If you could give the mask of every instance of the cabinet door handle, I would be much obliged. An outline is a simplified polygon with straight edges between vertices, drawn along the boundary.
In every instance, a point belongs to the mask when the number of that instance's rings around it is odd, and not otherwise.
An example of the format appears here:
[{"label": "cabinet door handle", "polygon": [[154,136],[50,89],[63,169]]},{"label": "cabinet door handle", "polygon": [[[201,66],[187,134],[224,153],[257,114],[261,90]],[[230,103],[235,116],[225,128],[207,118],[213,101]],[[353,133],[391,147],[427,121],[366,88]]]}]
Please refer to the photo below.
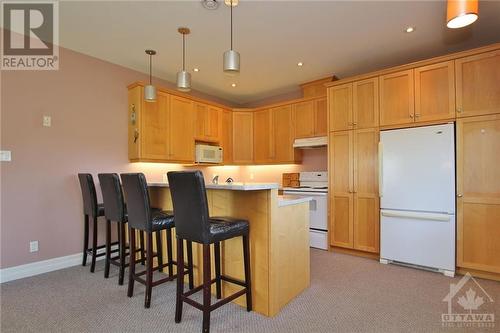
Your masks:
[{"label": "cabinet door handle", "polygon": [[456,111],[457,113],[461,113],[462,112],[462,108],[457,108]]},{"label": "cabinet door handle", "polygon": [[457,194],[458,199],[459,198],[462,198],[463,196],[463,194]]},{"label": "cabinet door handle", "polygon": [[418,117],[420,116],[420,113],[416,113],[415,116]]},{"label": "cabinet door handle", "polygon": [[352,123],[355,127],[357,124],[357,122]]},{"label": "cabinet door handle", "polygon": [[409,114],[410,118],[412,118],[413,120],[414,116],[413,114]]}]

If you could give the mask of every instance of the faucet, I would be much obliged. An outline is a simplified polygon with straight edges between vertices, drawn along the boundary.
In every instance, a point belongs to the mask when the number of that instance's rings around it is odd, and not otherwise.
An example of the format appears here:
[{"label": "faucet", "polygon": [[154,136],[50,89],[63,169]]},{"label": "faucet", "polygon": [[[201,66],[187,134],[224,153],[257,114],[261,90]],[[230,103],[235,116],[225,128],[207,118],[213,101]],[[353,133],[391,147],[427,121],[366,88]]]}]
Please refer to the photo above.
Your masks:
[{"label": "faucet", "polygon": [[218,184],[219,175],[214,175],[212,179],[212,183],[214,184]]}]

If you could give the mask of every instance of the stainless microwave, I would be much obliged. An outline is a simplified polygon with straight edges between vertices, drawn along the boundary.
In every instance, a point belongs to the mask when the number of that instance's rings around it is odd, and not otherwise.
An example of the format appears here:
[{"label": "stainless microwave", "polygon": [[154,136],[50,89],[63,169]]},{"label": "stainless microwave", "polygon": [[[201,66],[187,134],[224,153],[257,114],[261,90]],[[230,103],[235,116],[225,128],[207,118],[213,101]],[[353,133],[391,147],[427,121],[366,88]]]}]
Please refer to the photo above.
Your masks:
[{"label": "stainless microwave", "polygon": [[222,147],[218,146],[214,146],[201,144],[195,144],[195,163],[207,163],[218,164],[223,162],[223,151]]}]

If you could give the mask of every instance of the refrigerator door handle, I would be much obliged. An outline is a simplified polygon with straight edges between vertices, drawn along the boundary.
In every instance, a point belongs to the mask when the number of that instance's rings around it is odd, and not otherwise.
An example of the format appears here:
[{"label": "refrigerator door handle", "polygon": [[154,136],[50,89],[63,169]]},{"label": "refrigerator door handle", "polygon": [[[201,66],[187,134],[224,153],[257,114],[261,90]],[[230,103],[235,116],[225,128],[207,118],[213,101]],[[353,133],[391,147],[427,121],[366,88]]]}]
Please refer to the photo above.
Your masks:
[{"label": "refrigerator door handle", "polygon": [[378,183],[379,191],[379,197],[383,197],[383,146],[382,142],[379,142],[378,147],[378,159],[379,185]]},{"label": "refrigerator door handle", "polygon": [[411,212],[409,211],[399,211],[381,210],[381,215],[387,217],[391,217],[408,218],[413,219],[428,220],[445,222],[450,221],[451,216],[450,215],[434,213]]}]

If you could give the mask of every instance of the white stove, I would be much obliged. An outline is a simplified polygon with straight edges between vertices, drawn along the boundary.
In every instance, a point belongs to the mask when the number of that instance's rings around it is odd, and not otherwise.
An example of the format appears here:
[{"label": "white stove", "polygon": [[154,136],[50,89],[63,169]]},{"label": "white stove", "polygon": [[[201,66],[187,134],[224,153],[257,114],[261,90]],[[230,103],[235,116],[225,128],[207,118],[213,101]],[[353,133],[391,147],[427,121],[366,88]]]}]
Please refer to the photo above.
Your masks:
[{"label": "white stove", "polygon": [[320,171],[318,172],[301,172],[299,177],[300,185],[299,187],[287,187],[283,188],[284,194],[305,197],[311,197],[314,199],[310,201],[310,246],[316,248],[327,250],[328,248],[328,200],[327,196],[328,192],[328,173],[325,171]]}]

